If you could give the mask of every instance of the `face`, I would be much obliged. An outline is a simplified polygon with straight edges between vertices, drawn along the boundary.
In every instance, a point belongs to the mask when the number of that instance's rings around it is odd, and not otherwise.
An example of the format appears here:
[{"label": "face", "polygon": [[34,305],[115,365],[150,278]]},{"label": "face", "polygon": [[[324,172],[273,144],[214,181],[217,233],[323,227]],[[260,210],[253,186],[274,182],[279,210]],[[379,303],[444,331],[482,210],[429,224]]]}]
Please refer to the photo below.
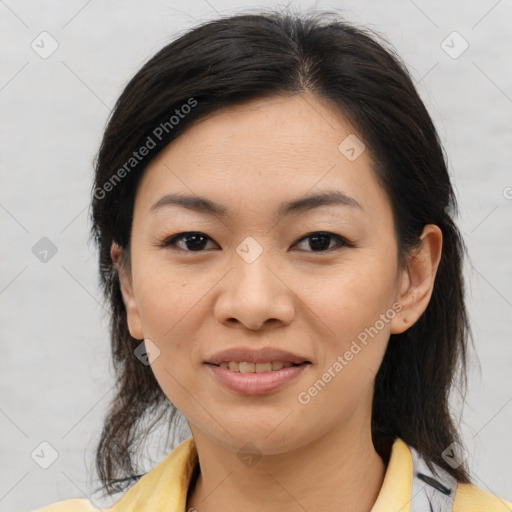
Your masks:
[{"label": "face", "polygon": [[[369,427],[374,379],[383,357],[390,333],[403,331],[403,300],[410,281],[399,267],[391,206],[371,167],[368,151],[354,144],[355,130],[334,109],[309,94],[285,98],[258,99],[217,112],[193,126],[159,154],[146,170],[137,190],[131,236],[131,272],[122,278],[122,290],[132,337],[149,340],[151,367],[164,393],[188,420],[193,433],[236,449],[250,441],[263,453],[280,453],[299,448],[331,432],[358,432]],[[219,207],[217,211],[189,203],[187,208],[167,196],[176,195],[205,198]],[[226,356],[236,362],[259,362],[259,366],[229,364],[227,369],[216,356],[231,348],[246,352]],[[260,349],[289,352],[305,363],[277,369],[288,356],[277,352],[251,353]],[[321,194],[331,194],[331,201],[303,200]],[[234,371],[258,370],[249,374]]]}]

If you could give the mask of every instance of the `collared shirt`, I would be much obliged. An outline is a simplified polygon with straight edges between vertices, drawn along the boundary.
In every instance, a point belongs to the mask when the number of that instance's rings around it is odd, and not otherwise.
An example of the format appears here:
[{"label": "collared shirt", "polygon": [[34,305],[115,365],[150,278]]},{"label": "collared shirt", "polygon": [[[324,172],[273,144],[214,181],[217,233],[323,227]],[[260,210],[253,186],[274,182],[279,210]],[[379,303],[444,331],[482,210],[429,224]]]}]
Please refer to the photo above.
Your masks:
[{"label": "collared shirt", "polygon": [[[459,484],[443,469],[435,466],[435,473],[431,472],[418,452],[397,437],[393,443],[382,486],[371,512],[512,512],[512,503],[495,496],[471,484]],[[36,512],[135,512],[143,511],[160,512],[186,512],[187,492],[198,461],[197,449],[192,436],[181,443],[155,467],[133,484],[115,504],[108,508],[99,508],[89,499],[69,499],[57,502],[37,510]]]}]

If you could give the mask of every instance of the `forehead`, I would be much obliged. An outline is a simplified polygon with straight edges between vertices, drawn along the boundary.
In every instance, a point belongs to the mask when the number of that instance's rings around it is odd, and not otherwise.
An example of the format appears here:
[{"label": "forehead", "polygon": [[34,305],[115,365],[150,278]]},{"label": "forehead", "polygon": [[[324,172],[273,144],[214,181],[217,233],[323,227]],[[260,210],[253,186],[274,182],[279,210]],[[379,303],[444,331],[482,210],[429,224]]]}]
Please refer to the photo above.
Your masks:
[{"label": "forehead", "polygon": [[[338,156],[340,139],[352,134],[354,130],[345,119],[335,112],[334,106],[308,93],[286,97],[275,97],[255,99],[220,109],[195,123],[169,147],[180,145],[187,149],[196,148],[195,157],[199,160],[215,157],[224,160],[232,160],[236,157],[250,156],[262,161],[282,155],[307,162],[325,154],[324,160],[334,155]],[[251,166],[250,160],[246,165]]]},{"label": "forehead", "polygon": [[[166,192],[177,192],[208,197],[217,202],[245,208],[260,207],[272,203],[281,204],[286,197],[296,198],[321,189],[336,189],[355,198],[364,207],[375,203],[378,194],[384,199],[371,167],[371,161],[360,137],[334,107],[310,94],[302,94],[289,97],[276,97],[253,100],[221,109],[196,122],[170,144],[150,163],[139,185],[138,200],[147,211]],[[347,146],[355,151],[346,153]]]}]

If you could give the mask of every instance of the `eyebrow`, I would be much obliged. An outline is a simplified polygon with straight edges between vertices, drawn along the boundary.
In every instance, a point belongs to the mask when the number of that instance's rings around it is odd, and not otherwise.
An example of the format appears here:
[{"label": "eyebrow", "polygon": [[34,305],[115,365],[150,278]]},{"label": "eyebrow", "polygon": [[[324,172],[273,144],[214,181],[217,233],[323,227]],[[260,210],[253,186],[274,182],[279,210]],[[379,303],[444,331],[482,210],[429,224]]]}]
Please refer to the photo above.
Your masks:
[{"label": "eyebrow", "polygon": [[[287,202],[281,204],[276,213],[277,218],[282,218],[289,215],[302,213],[323,206],[347,206],[354,209],[364,210],[358,201],[354,198],[338,190],[329,190],[323,192]],[[226,207],[207,198],[198,196],[192,196],[181,194],[167,194],[154,203],[150,209],[150,213],[165,207],[175,205],[201,213],[218,216],[222,218],[230,217],[230,212]]]}]

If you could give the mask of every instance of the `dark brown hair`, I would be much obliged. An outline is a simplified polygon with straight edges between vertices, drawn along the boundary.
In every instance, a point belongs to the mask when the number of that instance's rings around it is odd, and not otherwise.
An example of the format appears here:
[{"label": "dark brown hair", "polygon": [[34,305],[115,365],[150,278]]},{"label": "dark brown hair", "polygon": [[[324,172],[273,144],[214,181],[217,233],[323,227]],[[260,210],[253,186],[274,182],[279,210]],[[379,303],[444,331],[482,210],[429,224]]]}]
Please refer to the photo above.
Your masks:
[{"label": "dark brown hair", "polygon": [[[110,310],[112,353],[118,389],[110,405],[96,453],[96,467],[104,490],[109,494],[123,490],[138,477],[134,458],[141,442],[158,422],[166,416],[169,429],[180,416],[158,385],[150,366],[142,364],[133,352],[140,342],[130,336],[117,273],[109,254],[113,241],[123,249],[123,262],[129,269],[129,246],[135,194],[144,169],[158,152],[198,120],[215,111],[248,99],[270,96],[292,96],[307,90],[334,108],[352,124],[367,146],[376,173],[392,204],[400,261],[405,264],[407,253],[418,245],[423,226],[430,223],[440,226],[443,236],[443,250],[430,303],[416,323],[402,334],[392,335],[375,381],[372,421],[373,440],[378,453],[385,453],[396,435],[420,452],[429,464],[436,463],[460,482],[471,481],[464,463],[455,468],[445,462],[441,454],[453,441],[462,444],[448,405],[452,389],[464,394],[466,387],[466,354],[471,335],[465,306],[462,268],[465,246],[453,219],[458,209],[441,144],[432,121],[413,84],[405,65],[380,35],[342,20],[337,12],[316,12],[308,14],[261,10],[207,21],[171,42],[150,59],[127,84],[113,109],[96,159],[92,203],[92,235],[98,246],[101,281]],[[150,137],[154,145],[145,156],[132,160],[134,151],[146,145]],[[148,426],[142,422],[148,418],[153,422]]]}]

